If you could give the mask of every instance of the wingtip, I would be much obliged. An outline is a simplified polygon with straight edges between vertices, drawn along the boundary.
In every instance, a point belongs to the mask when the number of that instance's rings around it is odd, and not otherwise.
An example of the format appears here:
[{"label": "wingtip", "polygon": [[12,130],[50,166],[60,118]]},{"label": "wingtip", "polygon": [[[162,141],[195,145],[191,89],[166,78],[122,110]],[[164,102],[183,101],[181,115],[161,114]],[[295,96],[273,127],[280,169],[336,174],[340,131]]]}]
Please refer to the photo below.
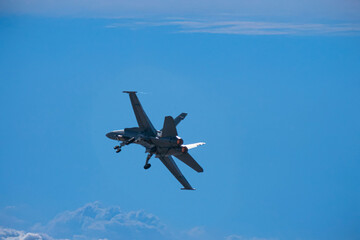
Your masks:
[{"label": "wingtip", "polygon": [[181,188],[181,190],[197,190],[194,188]]}]

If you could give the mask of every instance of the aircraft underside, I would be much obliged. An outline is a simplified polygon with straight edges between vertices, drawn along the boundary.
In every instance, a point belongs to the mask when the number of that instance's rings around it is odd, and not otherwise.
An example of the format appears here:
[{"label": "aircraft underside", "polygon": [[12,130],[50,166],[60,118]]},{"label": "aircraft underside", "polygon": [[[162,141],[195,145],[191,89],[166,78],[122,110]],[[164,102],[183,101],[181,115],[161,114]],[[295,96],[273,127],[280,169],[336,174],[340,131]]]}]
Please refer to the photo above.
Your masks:
[{"label": "aircraft underside", "polygon": [[186,164],[197,172],[203,172],[203,168],[196,162],[188,152],[188,150],[204,144],[203,142],[185,145],[183,139],[178,136],[176,125],[180,123],[185,118],[187,114],[183,113],[174,119],[170,116],[165,117],[163,128],[162,130],[156,130],[153,126],[143,109],[136,95],[136,92],[131,92],[125,91],[129,94],[131,102],[139,127],[130,128],[126,128],[123,130],[117,130],[107,133],[106,136],[111,139],[119,141],[119,145],[114,146],[114,148],[118,154],[124,146],[134,143],[144,146],[148,154],[145,161],[144,169],[149,169],[151,165],[149,161],[153,155],[160,160],[174,176],[184,187],[183,189],[194,190],[182,174],[172,157],[174,156]]}]

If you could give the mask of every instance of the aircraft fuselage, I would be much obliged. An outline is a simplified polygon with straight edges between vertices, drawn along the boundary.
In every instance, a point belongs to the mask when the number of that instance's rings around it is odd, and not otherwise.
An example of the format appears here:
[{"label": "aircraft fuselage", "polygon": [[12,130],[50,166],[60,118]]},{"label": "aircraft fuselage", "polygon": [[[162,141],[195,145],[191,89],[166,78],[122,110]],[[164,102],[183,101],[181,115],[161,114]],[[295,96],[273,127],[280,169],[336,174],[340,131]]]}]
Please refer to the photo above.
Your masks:
[{"label": "aircraft fuselage", "polygon": [[106,134],[107,137],[113,140],[122,141],[127,145],[127,143],[135,143],[143,146],[146,148],[146,152],[158,155],[165,155],[163,156],[182,154],[180,153],[185,153],[188,151],[186,147],[182,145],[183,141],[179,136],[173,137],[161,137],[161,131],[157,131],[157,136],[149,136],[146,132],[142,132],[140,128],[124,128],[126,129],[112,131]]}]

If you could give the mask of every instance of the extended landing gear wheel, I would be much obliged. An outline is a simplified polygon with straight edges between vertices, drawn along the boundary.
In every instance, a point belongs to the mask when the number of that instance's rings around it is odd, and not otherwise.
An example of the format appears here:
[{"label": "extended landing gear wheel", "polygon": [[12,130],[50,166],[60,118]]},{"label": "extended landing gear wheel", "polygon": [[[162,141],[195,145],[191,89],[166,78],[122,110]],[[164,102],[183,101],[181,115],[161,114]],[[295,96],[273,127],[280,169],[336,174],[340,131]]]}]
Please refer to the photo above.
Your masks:
[{"label": "extended landing gear wheel", "polygon": [[145,164],[144,169],[149,169],[151,166],[151,164]]},{"label": "extended landing gear wheel", "polygon": [[117,153],[121,152],[121,148],[117,148],[116,153]]},{"label": "extended landing gear wheel", "polygon": [[120,148],[121,147],[117,145],[117,146],[114,147],[115,150]]}]

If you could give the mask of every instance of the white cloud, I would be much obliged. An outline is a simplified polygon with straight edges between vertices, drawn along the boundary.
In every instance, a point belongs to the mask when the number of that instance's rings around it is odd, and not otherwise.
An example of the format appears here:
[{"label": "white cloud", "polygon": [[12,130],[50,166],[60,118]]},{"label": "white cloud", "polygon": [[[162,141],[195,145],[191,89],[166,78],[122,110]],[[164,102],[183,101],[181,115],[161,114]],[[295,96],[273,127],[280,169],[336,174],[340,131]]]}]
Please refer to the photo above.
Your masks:
[{"label": "white cloud", "polygon": [[7,206],[6,205],[5,210],[16,209],[16,206],[9,205],[11,206]]},{"label": "white cloud", "polygon": [[46,234],[42,233],[38,233],[26,232],[13,229],[0,227],[0,240],[55,240],[55,239]]},{"label": "white cloud", "polygon": [[[108,27],[122,27],[126,26],[134,28],[144,26],[150,27],[169,26],[177,27],[177,32],[190,33],[233,34],[244,35],[287,35],[352,34],[360,34],[360,1],[356,0],[299,0],[275,0],[271,1],[263,0],[217,0],[209,1],[201,0],[197,1],[139,0],[66,0],[60,1],[38,0],[11,0],[0,3],[0,14],[27,14],[39,16],[56,16],[112,19],[133,19],[131,23],[119,23],[108,25]],[[154,18],[169,20],[153,21]],[[143,21],[138,21],[139,17],[143,17]]]},{"label": "white cloud", "polygon": [[61,213],[56,216],[46,224],[37,224],[32,227],[30,232],[22,231],[9,228],[0,227],[0,240],[50,240],[61,239],[84,240],[133,239],[172,239],[172,233],[166,229],[165,225],[161,223],[158,217],[142,210],[132,211],[122,211],[118,206],[108,207],[102,207],[99,202],[93,202],[72,211],[66,211]]},{"label": "white cloud", "polygon": [[196,237],[203,236],[205,234],[205,230],[204,227],[198,226],[195,227],[187,231],[186,230],[186,234],[190,236],[191,237]]},{"label": "white cloud", "polygon": [[[108,207],[104,207],[98,202],[89,203],[75,210],[62,212],[45,224],[37,224],[32,227],[30,231],[18,230],[10,228],[5,228],[0,226],[0,240],[94,240],[127,239],[143,239],[150,240],[154,239],[158,240],[173,239],[186,240],[204,239],[208,240],[213,239],[220,239],[222,236],[215,236],[213,231],[208,231],[202,226],[197,226],[185,231],[176,231],[168,229],[159,219],[158,217],[142,210],[134,211],[125,211],[116,206]],[[239,235],[231,235],[224,238],[227,240],[271,240],[260,238],[245,238]]]},{"label": "white cloud", "polygon": [[108,25],[107,28],[125,27],[135,29],[145,27],[154,27],[171,26],[175,27],[177,32],[182,33],[200,33],[223,34],[250,35],[319,35],[360,34],[360,24],[350,23],[335,24],[313,23],[300,23],[278,22],[241,21],[229,20],[215,21],[217,20],[188,20],[184,19],[174,20],[144,21],[134,19],[125,21]]},{"label": "white cloud", "polygon": [[225,236],[225,240],[275,240],[272,238],[270,239],[268,238],[251,237],[246,237],[238,235],[232,234],[234,235],[230,235],[226,237]]},{"label": "white cloud", "polygon": [[182,232],[182,238],[180,239],[193,239],[191,240],[200,239],[218,239],[213,236],[209,235],[209,231],[208,233],[203,226],[196,226],[188,230]]},{"label": "white cloud", "polygon": [[127,212],[122,210],[118,207],[103,207],[97,202],[93,202],[73,211],[66,211],[57,215],[56,217],[44,225],[38,224],[33,227],[34,231],[46,232],[52,236],[57,237],[76,239],[119,239],[123,238],[142,239],[167,239],[167,232],[166,228],[155,215],[140,210]]},{"label": "white cloud", "polygon": [[359,20],[360,4],[359,0],[286,0],[275,0],[271,1],[265,0],[214,0],[210,1],[202,0],[193,1],[187,0],[182,1],[166,0],[65,0],[59,1],[39,0],[7,0],[0,3],[0,12],[6,13],[25,14],[43,15],[50,16],[101,17],[132,16],[160,16],[164,17],[177,16],[212,16],[227,15],[265,17],[292,17],[312,19],[322,19],[326,18],[335,20],[342,19],[355,19]]}]

